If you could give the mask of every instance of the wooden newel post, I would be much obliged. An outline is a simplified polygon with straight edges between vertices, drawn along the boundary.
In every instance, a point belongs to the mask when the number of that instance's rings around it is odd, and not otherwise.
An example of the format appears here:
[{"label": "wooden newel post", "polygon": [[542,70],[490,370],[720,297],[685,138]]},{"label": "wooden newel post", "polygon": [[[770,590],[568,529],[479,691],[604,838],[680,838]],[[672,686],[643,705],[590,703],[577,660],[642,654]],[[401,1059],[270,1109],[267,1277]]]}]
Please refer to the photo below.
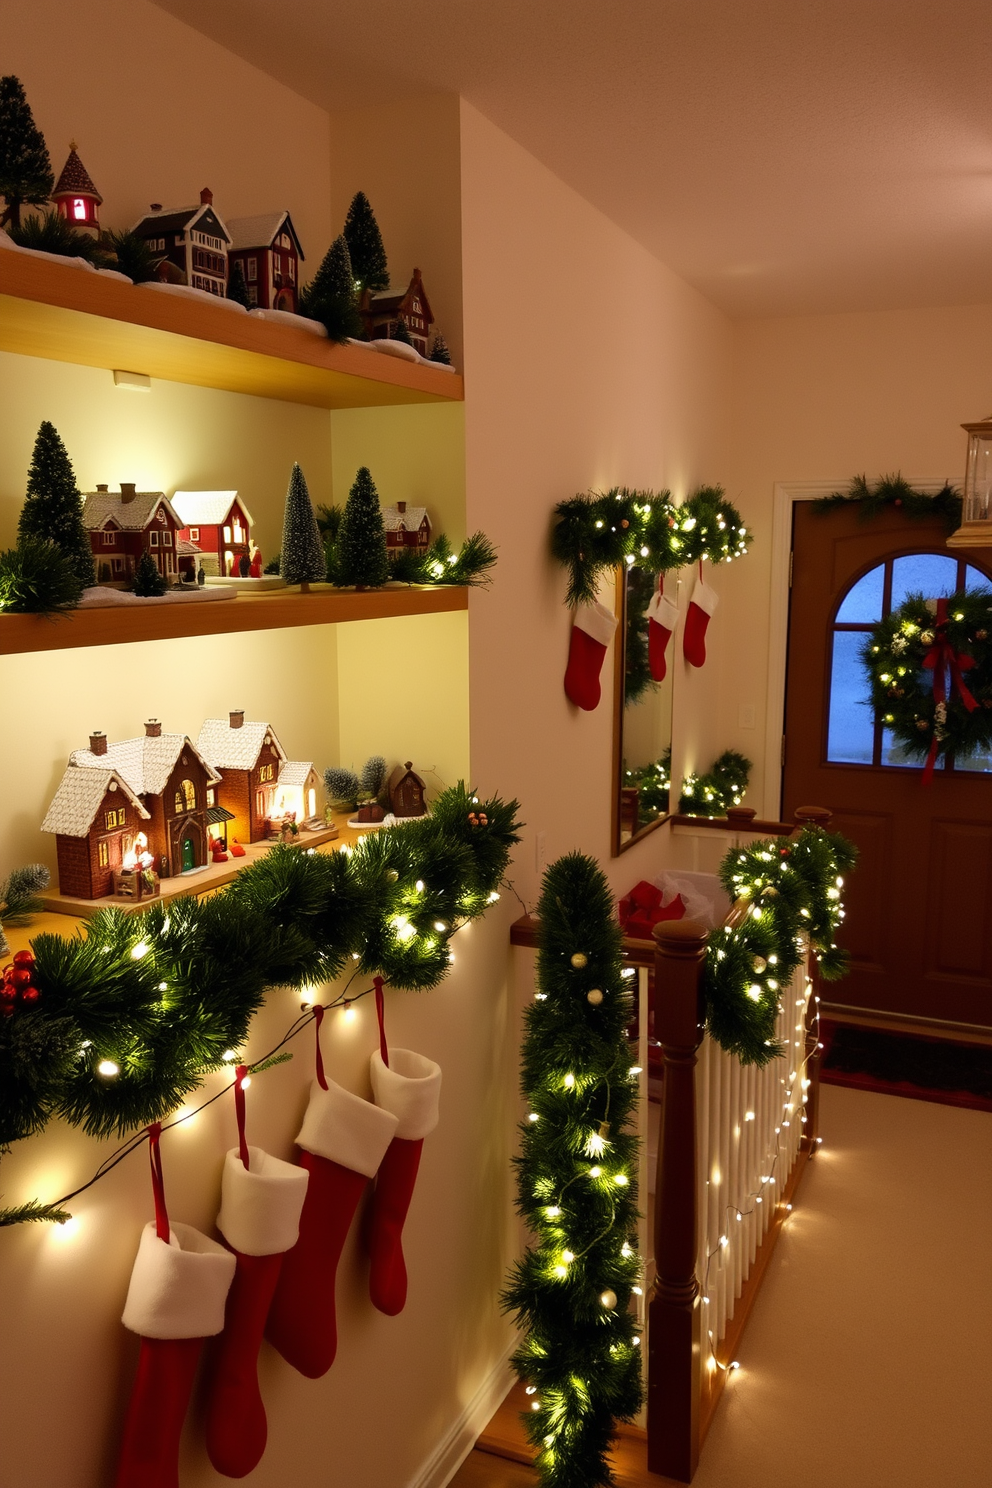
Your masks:
[{"label": "wooden newel post", "polygon": [[655,1192],[654,1243],[656,1278],[649,1306],[648,1420],[648,1470],[689,1483],[699,1462],[701,1371],[699,1284],[696,1271],[698,1241],[695,1070],[697,1049],[702,1036],[702,972],[709,932],[696,921],[663,922],[655,927],[654,1031],[663,1051],[662,1105]]}]

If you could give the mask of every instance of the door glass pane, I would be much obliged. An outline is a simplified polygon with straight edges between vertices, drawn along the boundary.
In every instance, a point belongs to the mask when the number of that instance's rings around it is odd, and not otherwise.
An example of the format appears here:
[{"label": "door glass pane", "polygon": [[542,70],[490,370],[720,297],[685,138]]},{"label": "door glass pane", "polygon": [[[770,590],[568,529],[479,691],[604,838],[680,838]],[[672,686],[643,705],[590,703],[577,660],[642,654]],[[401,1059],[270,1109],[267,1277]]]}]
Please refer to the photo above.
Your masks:
[{"label": "door glass pane", "polygon": [[836,616],[836,623],[878,623],[882,618],[882,607],[884,580],[884,564],[880,564],[866,574],[852,586],[843,600]]},{"label": "door glass pane", "polygon": [[910,594],[922,594],[929,599],[954,594],[957,584],[957,560],[948,556],[931,553],[917,553],[898,557],[893,561],[891,607],[898,610]]},{"label": "door glass pane", "polygon": [[956,755],[954,762],[954,772],[985,773],[992,773],[992,750],[986,747],[976,749],[971,755]]},{"label": "door glass pane", "polygon": [[982,589],[992,589],[992,579],[976,568],[969,565],[966,570],[965,589],[969,592]]},{"label": "door glass pane", "polygon": [[[903,744],[895,739],[893,732],[888,728],[882,730],[882,738],[881,761],[883,765],[898,767],[909,767],[921,769],[923,762],[918,754],[910,755]],[[943,768],[943,764],[938,762],[938,768]]]},{"label": "door glass pane", "polygon": [[874,725],[866,675],[859,655],[868,632],[834,631],[829,711],[827,758],[829,762],[872,764]]}]

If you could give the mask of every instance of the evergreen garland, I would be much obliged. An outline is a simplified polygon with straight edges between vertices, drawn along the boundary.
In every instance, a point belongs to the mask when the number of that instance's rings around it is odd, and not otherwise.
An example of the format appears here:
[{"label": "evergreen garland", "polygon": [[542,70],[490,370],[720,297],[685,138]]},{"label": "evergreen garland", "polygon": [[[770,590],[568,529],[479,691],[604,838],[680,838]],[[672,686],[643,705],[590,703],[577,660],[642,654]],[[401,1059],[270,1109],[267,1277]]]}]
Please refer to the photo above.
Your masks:
[{"label": "evergreen garland", "polygon": [[360,291],[381,291],[389,289],[389,273],[382,237],[371,206],[365,194],[359,191],[354,197],[349,207],[342,235],[347,242],[352,270]]},{"label": "evergreen garland", "polygon": [[10,222],[19,227],[21,206],[25,204],[42,205],[50,198],[55,182],[45,141],[36,125],[21,82],[15,75],[0,76],[0,194],[5,198],[6,206],[0,225]]},{"label": "evergreen garland", "polygon": [[672,504],[670,492],[655,494],[616,488],[602,494],[576,496],[558,504],[555,510],[557,521],[552,536],[552,555],[571,572],[566,601],[569,606],[593,600],[602,574],[624,562],[636,563],[653,575],[703,560],[728,561],[745,554],[751,537],[736,508],[726,500],[720,487],[700,487],[679,506]]},{"label": "evergreen garland", "polygon": [[844,915],[842,900],[843,877],[856,863],[857,851],[844,837],[808,824],[796,839],[788,836],[760,841],[729,851],[718,870],[721,881],[732,901],[748,901],[744,917],[711,933],[703,972],[708,1032],[723,1048],[746,1064],[762,1065],[783,1052],[776,1041],[775,1029],[782,993],[805,954],[803,937],[808,937],[824,980],[837,980],[847,973],[848,956],[833,940]]},{"label": "evergreen garland", "polygon": [[149,551],[145,550],[141,554],[135,568],[132,590],[135,595],[146,597],[159,597],[165,594],[169,586],[166,578],[159,570],[154,558]]},{"label": "evergreen garland", "polygon": [[82,521],[82,500],[68,453],[54,426],[48,421],[43,421],[36,437],[28,478],[26,499],[18,522],[18,538],[42,538],[55,543],[69,560],[78,578],[80,589],[94,585],[95,575],[90,537]]},{"label": "evergreen garland", "polygon": [[890,506],[899,509],[910,518],[923,519],[937,515],[943,517],[948,533],[952,533],[960,526],[962,518],[962,498],[959,492],[947,482],[937,495],[929,495],[915,490],[902,478],[901,474],[883,476],[871,486],[864,474],[853,477],[847,492],[837,492],[812,502],[814,512],[823,515],[841,506],[857,503],[859,520],[868,521]]},{"label": "evergreen garland", "polygon": [[324,580],[326,576],[326,560],[324,549],[304,475],[298,463],[293,464],[285,505],[279,573],[287,584],[300,584],[302,592],[308,590],[310,583]]},{"label": "evergreen garland", "polygon": [[83,590],[72,561],[55,543],[39,537],[23,537],[14,549],[0,553],[0,613],[33,613],[55,616],[77,605]]},{"label": "evergreen garland", "polygon": [[299,313],[323,324],[331,340],[341,343],[349,339],[362,337],[364,328],[357,302],[353,272],[348,246],[343,236],[339,236],[331,244],[313,280],[302,291],[299,298]]},{"label": "evergreen garland", "polygon": [[238,259],[230,265],[226,295],[227,298],[241,305],[248,311],[253,307],[242,265]]},{"label": "evergreen garland", "polygon": [[413,584],[482,586],[491,582],[491,570],[497,562],[497,551],[487,536],[480,531],[467,538],[457,553],[453,551],[446,536],[440,533],[425,553],[419,553],[411,548],[403,548],[391,562],[389,577],[394,581]]},{"label": "evergreen garland", "polygon": [[631,1421],[641,1404],[640,1358],[630,1297],[641,1272],[636,1249],[638,1140],[627,1128],[637,1094],[626,1033],[633,1013],[631,986],[621,966],[621,938],[609,885],[594,861],[575,852],[558,860],[546,872],[539,908],[538,996],[527,1012],[521,1083],[529,1114],[521,1129],[517,1206],[535,1237],[509,1278],[502,1300],[526,1334],[511,1363],[534,1398],[523,1420],[545,1488],[593,1488],[614,1483],[607,1456],[617,1420]]},{"label": "evergreen garland", "polygon": [[701,776],[691,774],[683,781],[678,808],[680,814],[694,816],[717,817],[724,816],[728,807],[740,805],[746,792],[753,763],[738,752],[726,751],[712,764],[710,772]]},{"label": "evergreen garland", "polygon": [[390,576],[383,521],[377,490],[368,467],[363,466],[358,471],[347,500],[336,546],[335,581],[341,585],[365,588],[382,587]]},{"label": "evergreen garland", "polygon": [[637,768],[623,768],[623,786],[636,787],[638,791],[638,829],[648,824],[669,811],[671,784],[671,745],[657,760],[645,766]]},{"label": "evergreen garland", "polygon": [[[362,976],[380,975],[394,987],[424,991],[437,985],[450,970],[450,938],[460,923],[480,916],[495,899],[517,832],[517,802],[481,801],[460,783],[437,798],[429,816],[361,840],[353,850],[311,854],[280,845],[242,872],[228,888],[209,898],[178,897],[135,916],[114,908],[101,910],[74,939],[44,933],[33,940],[33,981],[40,991],[38,1003],[0,1021],[0,1152],[59,1116],[97,1137],[120,1133],[166,1116],[201,1084],[206,1074],[226,1067],[224,1054],[243,1045],[269,986],[299,986],[333,980],[346,966]],[[0,1212],[0,1225],[56,1215],[22,1210]]]}]

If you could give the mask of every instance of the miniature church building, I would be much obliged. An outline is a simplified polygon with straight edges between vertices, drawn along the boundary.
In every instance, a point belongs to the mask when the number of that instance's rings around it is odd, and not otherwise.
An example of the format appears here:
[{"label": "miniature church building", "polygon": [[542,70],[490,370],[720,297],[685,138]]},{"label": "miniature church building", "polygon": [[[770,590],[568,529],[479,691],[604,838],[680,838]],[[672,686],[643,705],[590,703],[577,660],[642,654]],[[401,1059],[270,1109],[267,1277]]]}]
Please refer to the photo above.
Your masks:
[{"label": "miniature church building", "polygon": [[142,553],[149,551],[161,575],[174,584],[179,577],[179,556],[178,537],[182,524],[179,515],[162,492],[137,492],[134,483],[122,483],[119,493],[111,493],[107,485],[98,485],[96,491],[84,495],[83,522],[89,533],[99,583],[126,582],[132,578]]},{"label": "miniature church building", "polygon": [[164,211],[160,204],[152,204],[149,214],[140,219],[132,231],[145,240],[157,260],[156,277],[166,282],[182,283],[222,298],[226,297],[228,276],[228,255],[231,239],[228,229],[213,209],[213,194],[208,187],[201,190],[199,205]]},{"label": "miniature church building", "polygon": [[100,230],[98,209],[103,199],[78,156],[75,141],[70,143],[70,152],[51,197],[58,213],[77,229],[99,238]]},{"label": "miniature church building", "polygon": [[367,290],[363,293],[360,309],[369,339],[392,339],[401,320],[405,325],[414,348],[422,356],[427,357],[430,330],[434,317],[424,289],[420,269],[416,267],[406,291],[390,290],[372,293]]},{"label": "miniature church building", "polygon": [[201,565],[208,576],[237,577],[241,557],[251,558],[251,515],[236,491],[175,491],[171,503],[181,522],[180,541],[195,545]]},{"label": "miniature church building", "polygon": [[299,263],[305,258],[288,211],[278,211],[251,217],[232,219],[227,224],[231,239],[229,263],[240,262],[252,306],[296,313],[298,308]]},{"label": "miniature church building", "polygon": [[426,552],[431,543],[431,523],[425,507],[408,505],[405,501],[398,501],[392,506],[381,507],[388,558],[392,558],[405,549],[412,549],[418,554]]}]

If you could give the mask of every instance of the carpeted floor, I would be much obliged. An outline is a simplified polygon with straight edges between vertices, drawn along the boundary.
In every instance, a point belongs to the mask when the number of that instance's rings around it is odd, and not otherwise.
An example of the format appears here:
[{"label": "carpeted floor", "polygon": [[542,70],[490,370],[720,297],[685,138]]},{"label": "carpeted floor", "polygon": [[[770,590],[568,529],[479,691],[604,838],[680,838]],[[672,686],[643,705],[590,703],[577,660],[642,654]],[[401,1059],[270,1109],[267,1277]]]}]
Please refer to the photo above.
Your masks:
[{"label": "carpeted floor", "polygon": [[824,1047],[821,1064],[822,1082],[992,1112],[992,1046],[909,1034],[900,1034],[865,1026],[841,1024],[825,1018],[821,1021],[821,1037]]},{"label": "carpeted floor", "polygon": [[[823,1146],[805,1178],[739,1350],[741,1366],[728,1384],[702,1455],[693,1488],[951,1488],[986,1488],[992,1479],[988,1439],[992,1410],[992,1373],[985,1362],[992,1333],[992,1114],[830,1086],[821,1093]],[[452,1481],[452,1488],[521,1488],[537,1481],[531,1470],[475,1452]],[[645,1486],[666,1481],[644,1476]]]}]

